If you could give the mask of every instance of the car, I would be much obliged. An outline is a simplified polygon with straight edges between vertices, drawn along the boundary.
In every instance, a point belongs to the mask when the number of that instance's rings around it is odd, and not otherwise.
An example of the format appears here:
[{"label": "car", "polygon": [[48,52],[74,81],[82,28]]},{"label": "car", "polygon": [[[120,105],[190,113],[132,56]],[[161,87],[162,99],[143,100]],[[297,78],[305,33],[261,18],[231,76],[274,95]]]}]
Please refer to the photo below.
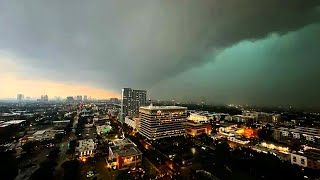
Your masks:
[{"label": "car", "polygon": [[94,176],[94,172],[92,171],[88,171],[87,174],[87,178],[93,177]]}]

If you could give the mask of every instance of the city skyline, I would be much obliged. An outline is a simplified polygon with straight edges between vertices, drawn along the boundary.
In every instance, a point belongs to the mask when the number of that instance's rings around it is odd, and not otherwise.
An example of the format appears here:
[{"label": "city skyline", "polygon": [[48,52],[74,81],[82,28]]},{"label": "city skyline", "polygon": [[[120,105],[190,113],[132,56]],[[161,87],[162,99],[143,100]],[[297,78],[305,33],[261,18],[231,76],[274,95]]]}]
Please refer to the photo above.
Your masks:
[{"label": "city skyline", "polygon": [[36,3],[15,3],[11,1],[1,1],[0,6],[1,17],[0,22],[7,27],[0,30],[0,98],[13,98],[20,93],[33,97],[40,95],[45,91],[49,96],[67,96],[75,94],[89,94],[96,98],[120,97],[122,87],[131,87],[147,90],[151,99],[175,99],[179,101],[198,101],[205,98],[207,103],[225,104],[288,105],[303,107],[320,107],[319,102],[320,98],[319,71],[320,64],[318,51],[320,24],[320,1],[295,0],[287,1],[270,0],[263,3],[253,0],[230,0],[221,2],[208,0],[176,2],[166,1],[138,1],[124,3],[109,1],[100,2],[94,6],[89,2],[79,2],[76,7],[71,3],[54,2],[50,3],[40,1]]}]

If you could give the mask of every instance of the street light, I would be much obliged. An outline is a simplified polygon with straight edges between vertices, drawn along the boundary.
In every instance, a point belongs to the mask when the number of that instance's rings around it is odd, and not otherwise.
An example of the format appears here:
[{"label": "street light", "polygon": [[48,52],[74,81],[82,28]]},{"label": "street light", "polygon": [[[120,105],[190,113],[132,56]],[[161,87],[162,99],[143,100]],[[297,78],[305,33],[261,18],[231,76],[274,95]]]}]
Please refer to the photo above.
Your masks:
[{"label": "street light", "polygon": [[194,155],[196,152],[196,150],[193,146],[191,149],[192,154]]}]

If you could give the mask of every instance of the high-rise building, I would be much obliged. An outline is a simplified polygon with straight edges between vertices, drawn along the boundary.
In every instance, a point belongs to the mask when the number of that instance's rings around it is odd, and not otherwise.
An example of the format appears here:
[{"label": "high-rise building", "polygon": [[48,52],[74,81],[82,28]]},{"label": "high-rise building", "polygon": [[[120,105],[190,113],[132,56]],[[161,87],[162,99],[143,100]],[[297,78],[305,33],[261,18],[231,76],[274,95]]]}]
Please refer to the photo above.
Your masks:
[{"label": "high-rise building", "polygon": [[120,103],[119,102],[118,98],[110,98],[110,102],[116,104]]},{"label": "high-rise building", "polygon": [[68,96],[66,99],[66,102],[69,103],[73,103],[74,102],[74,98],[72,96]]},{"label": "high-rise building", "polygon": [[122,96],[121,107],[122,112],[121,114],[122,116],[121,121],[123,121],[125,116],[133,116],[138,115],[140,106],[145,106],[147,103],[146,97],[147,91],[145,90],[136,90],[129,88],[123,88],[122,91]]},{"label": "high-rise building", "polygon": [[76,100],[78,101],[82,101],[82,96],[81,95],[77,95]]},{"label": "high-rise building", "polygon": [[152,106],[152,104],[149,106],[139,107],[140,117],[140,128],[139,132],[149,140],[153,140],[168,137],[184,135],[185,133],[184,123],[186,122],[187,116],[187,108],[179,106]]},{"label": "high-rise building", "polygon": [[17,94],[17,99],[18,101],[22,101],[24,99],[24,95],[22,94]]},{"label": "high-rise building", "polygon": [[41,101],[44,102],[48,102],[48,95],[41,95]]},{"label": "high-rise building", "polygon": [[85,102],[89,101],[88,100],[88,99],[87,95],[84,95],[83,100]]}]

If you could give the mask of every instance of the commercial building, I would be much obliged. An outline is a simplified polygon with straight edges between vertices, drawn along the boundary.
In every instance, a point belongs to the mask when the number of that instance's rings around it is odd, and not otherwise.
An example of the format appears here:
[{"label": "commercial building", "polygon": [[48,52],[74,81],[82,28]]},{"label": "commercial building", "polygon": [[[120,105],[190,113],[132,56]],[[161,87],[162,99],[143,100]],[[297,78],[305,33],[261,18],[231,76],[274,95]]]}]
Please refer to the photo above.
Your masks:
[{"label": "commercial building", "polygon": [[41,95],[41,97],[40,101],[43,102],[48,102],[48,95]]},{"label": "commercial building", "polygon": [[275,114],[273,115],[272,116],[272,123],[280,123],[281,121],[281,115],[279,114]]},{"label": "commercial building", "polygon": [[109,167],[114,167],[115,165],[117,169],[124,169],[135,166],[141,164],[142,158],[142,152],[138,149],[134,143],[127,139],[123,139],[123,140],[114,141],[114,146],[110,146],[109,149],[109,156],[107,160],[107,163]]},{"label": "commercial building", "polygon": [[231,117],[229,120],[230,121],[240,123],[253,123],[257,121],[257,118],[254,116],[237,115],[236,115],[232,116]]},{"label": "commercial building", "polygon": [[81,95],[77,95],[76,98],[77,101],[82,101],[82,96]]},{"label": "commercial building", "polygon": [[213,118],[203,114],[199,112],[198,113],[196,112],[192,113],[191,112],[187,119],[191,121],[193,121],[197,123],[209,123],[211,118],[212,121]]},{"label": "commercial building", "polygon": [[17,94],[17,101],[22,101],[24,99],[24,95],[22,94]]},{"label": "commercial building", "polygon": [[299,127],[292,128],[284,127],[278,127],[273,130],[273,135],[274,139],[280,142],[285,143],[290,145],[295,144],[307,145],[309,146],[320,147],[320,129],[315,128]]},{"label": "commercial building", "polygon": [[93,139],[87,139],[85,140],[80,140],[78,141],[78,145],[75,150],[76,150],[76,154],[79,155],[80,159],[81,159],[87,156],[91,156],[94,155],[94,151],[96,148],[96,144]]},{"label": "commercial building", "polygon": [[121,121],[124,121],[124,117],[129,116],[136,116],[139,112],[139,108],[140,106],[144,106],[148,103],[147,102],[146,98],[147,94],[146,90],[136,90],[129,88],[123,88],[122,91],[121,111],[122,118]]},{"label": "commercial building", "polygon": [[72,96],[68,96],[66,99],[66,102],[69,103],[73,103],[74,102],[74,98]]},{"label": "commercial building", "polygon": [[118,98],[110,98],[110,102],[116,104],[120,103],[119,102]]},{"label": "commercial building", "polygon": [[291,163],[294,164],[304,167],[310,168],[313,169],[320,170],[320,151],[318,150],[311,150],[311,149],[303,152],[299,152],[291,153]]},{"label": "commercial building", "polygon": [[35,132],[31,135],[27,135],[20,139],[20,142],[23,144],[29,141],[39,141],[52,140],[54,139],[56,134],[66,133],[65,132],[64,130],[57,130],[47,129],[45,130],[40,130]]},{"label": "commercial building", "polygon": [[85,102],[89,101],[88,100],[88,99],[87,95],[84,95],[83,100]]},{"label": "commercial building", "polygon": [[185,130],[186,134],[193,136],[197,136],[205,133],[206,134],[210,135],[212,131],[212,128],[210,124],[206,124],[196,123],[192,121],[187,121],[185,124]]},{"label": "commercial building", "polygon": [[131,118],[127,116],[126,118],[125,116],[125,124],[126,124],[130,127],[131,127],[136,130],[139,130],[140,120],[140,118],[135,118],[137,117]]},{"label": "commercial building", "polygon": [[151,105],[149,106],[140,107],[139,112],[140,110],[140,133],[147,138],[151,140],[154,140],[167,137],[184,135],[185,133],[184,122],[186,122],[187,116],[187,108],[179,106],[155,106]]}]

